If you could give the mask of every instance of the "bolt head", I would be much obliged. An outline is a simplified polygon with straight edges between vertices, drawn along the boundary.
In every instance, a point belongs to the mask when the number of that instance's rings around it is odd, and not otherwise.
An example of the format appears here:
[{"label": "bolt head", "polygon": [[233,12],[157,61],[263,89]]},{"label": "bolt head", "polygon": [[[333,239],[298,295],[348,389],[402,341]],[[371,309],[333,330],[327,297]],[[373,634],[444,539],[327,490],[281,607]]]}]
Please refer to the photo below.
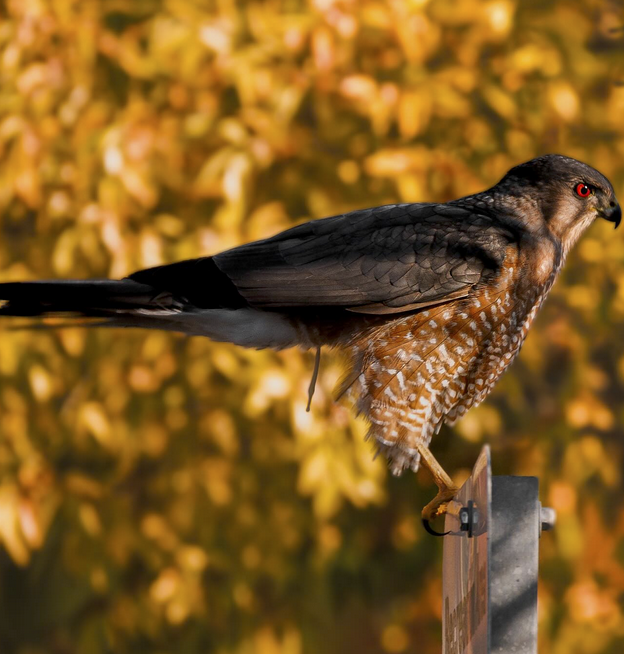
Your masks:
[{"label": "bolt head", "polygon": [[553,508],[549,507],[544,507],[540,505],[540,531],[549,531],[553,529],[556,523],[556,512]]}]

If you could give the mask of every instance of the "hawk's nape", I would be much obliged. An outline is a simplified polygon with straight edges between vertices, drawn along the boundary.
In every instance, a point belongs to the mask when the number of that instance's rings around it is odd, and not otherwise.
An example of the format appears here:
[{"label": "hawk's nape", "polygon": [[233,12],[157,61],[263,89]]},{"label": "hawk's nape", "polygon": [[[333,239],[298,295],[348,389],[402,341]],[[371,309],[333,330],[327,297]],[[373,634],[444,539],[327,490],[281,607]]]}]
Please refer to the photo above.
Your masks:
[{"label": "hawk's nape", "polygon": [[622,215],[611,184],[601,173],[579,161],[558,155],[546,155],[513,168],[491,189],[444,204],[400,204],[367,209],[302,224],[265,240],[251,243],[208,257],[142,270],[122,280],[88,280],[0,283],[1,315],[25,316],[68,315],[100,318],[95,324],[172,330],[258,348],[338,346],[350,352],[352,364],[344,387],[371,424],[371,434],[397,474],[407,467],[416,470],[421,460],[432,472],[441,492],[423,511],[426,519],[443,510],[456,488],[429,451],[430,440],[443,423],[451,424],[484,398],[518,352],[537,311],[552,286],[570,248],[597,216],[619,224]]}]

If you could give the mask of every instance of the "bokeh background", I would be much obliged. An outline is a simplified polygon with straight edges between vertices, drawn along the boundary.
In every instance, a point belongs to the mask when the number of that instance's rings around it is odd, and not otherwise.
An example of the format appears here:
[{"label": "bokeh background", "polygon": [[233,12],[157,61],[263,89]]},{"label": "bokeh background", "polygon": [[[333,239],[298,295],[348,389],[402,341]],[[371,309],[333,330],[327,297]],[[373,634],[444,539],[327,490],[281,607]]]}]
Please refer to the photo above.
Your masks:
[{"label": "bokeh background", "polygon": [[[624,201],[624,3],[620,0],[246,0],[8,0],[0,5],[0,281],[56,277],[119,277],[141,267],[210,254],[309,219],[395,201],[445,201],[485,188],[513,165],[543,153],[560,152],[583,160],[605,172]],[[325,352],[311,413],[304,412],[313,357],[300,351],[257,352],[159,332],[68,329],[11,331],[19,321],[4,320],[0,331],[0,651],[21,654],[186,653],[259,654],[440,652],[441,543],[422,533],[419,510],[436,492],[426,472],[393,479],[364,438],[367,426],[331,398],[342,369],[339,357]],[[495,473],[539,475],[543,501],[558,510],[559,526],[541,540],[540,652],[552,654],[618,654],[624,650],[624,235],[605,222],[593,226],[576,248],[517,361],[485,404],[436,438],[433,451],[458,481],[466,476],[484,442],[492,445]]]}]

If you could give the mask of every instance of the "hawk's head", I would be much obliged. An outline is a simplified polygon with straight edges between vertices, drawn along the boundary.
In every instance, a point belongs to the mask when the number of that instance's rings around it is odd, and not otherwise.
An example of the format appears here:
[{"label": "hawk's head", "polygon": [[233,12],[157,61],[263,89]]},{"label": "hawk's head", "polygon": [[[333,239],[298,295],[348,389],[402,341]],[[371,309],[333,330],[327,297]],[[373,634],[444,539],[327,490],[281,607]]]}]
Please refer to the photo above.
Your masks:
[{"label": "hawk's head", "polygon": [[560,155],[545,155],[515,167],[508,172],[495,188],[508,197],[528,200],[540,210],[541,218],[545,220],[551,232],[560,239],[565,251],[575,242],[582,232],[595,218],[600,217],[615,223],[615,228],[620,224],[622,214],[611,183],[597,170],[577,160]]}]

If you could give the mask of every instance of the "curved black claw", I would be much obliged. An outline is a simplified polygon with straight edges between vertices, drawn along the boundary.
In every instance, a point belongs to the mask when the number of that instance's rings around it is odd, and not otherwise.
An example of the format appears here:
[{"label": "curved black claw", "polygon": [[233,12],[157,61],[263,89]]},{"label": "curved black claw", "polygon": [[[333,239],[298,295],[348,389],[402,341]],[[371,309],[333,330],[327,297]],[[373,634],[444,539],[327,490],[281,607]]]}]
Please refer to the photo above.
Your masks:
[{"label": "curved black claw", "polygon": [[439,532],[435,530],[431,527],[428,519],[422,518],[422,522],[425,530],[430,534],[436,537],[442,537],[447,535],[451,533],[450,531],[444,532]]}]

